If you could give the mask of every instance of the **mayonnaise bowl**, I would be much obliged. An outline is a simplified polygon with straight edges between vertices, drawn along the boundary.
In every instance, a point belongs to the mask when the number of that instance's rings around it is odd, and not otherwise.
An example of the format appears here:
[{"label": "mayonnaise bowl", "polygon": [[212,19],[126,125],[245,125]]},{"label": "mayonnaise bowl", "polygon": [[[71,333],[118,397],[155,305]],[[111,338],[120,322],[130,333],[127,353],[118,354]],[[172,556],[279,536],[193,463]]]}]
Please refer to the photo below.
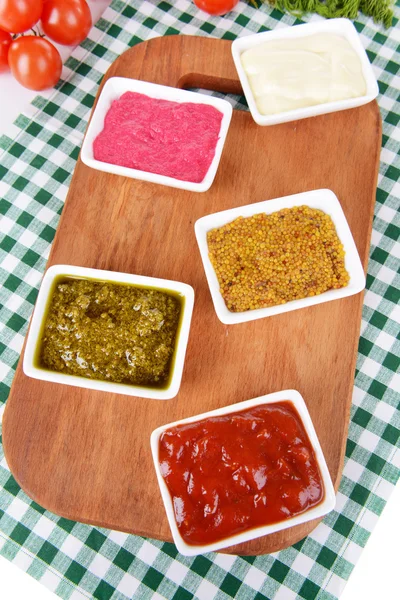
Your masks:
[{"label": "mayonnaise bowl", "polygon": [[[260,125],[273,125],[357,107],[369,102],[377,97],[379,90],[372,68],[354,25],[348,19],[334,19],[325,21],[284,28],[274,31],[265,32],[240,38],[234,41],[232,45],[232,52],[233,58],[251,114],[256,123]],[[356,60],[358,59],[365,85],[365,93],[352,97],[330,101],[324,101],[319,104],[307,105],[292,109],[284,109],[273,114],[263,114],[260,110],[242,62],[242,54],[248,50],[269,42],[282,42],[282,48],[285,48],[285,40],[290,45],[293,41],[322,34],[324,36],[332,35],[341,37],[347,42]],[[287,64],[290,71],[289,59],[281,56],[282,68]],[[273,81],[267,83],[272,85]]]}]

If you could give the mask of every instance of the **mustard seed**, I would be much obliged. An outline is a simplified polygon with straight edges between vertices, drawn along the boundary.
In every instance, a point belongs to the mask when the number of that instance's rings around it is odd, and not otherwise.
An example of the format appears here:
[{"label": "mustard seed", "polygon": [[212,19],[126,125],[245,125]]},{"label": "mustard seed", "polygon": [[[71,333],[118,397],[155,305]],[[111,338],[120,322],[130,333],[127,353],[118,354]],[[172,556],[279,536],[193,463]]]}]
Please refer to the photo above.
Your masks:
[{"label": "mustard seed", "polygon": [[208,232],[207,237],[210,259],[218,279],[221,293],[229,310],[233,312],[239,312],[282,304],[294,300],[317,295],[329,290],[345,287],[349,282],[349,276],[345,268],[344,259],[345,254],[331,217],[322,211],[305,206],[287,208],[268,215],[264,213],[245,218],[241,217],[226,225]]}]

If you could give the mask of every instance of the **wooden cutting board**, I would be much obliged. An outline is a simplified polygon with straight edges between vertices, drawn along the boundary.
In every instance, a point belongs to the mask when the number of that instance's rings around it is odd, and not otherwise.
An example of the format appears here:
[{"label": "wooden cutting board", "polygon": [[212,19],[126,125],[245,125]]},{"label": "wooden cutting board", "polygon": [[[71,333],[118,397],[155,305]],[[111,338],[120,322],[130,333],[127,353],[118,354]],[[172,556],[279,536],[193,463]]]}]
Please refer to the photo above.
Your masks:
[{"label": "wooden cutting board", "polygon": [[[332,189],[341,202],[365,268],[367,264],[381,141],[381,121],[376,101],[364,107],[271,127],[258,127],[247,112],[235,110],[215,181],[208,193],[198,194],[94,171],[78,161],[47,266],[62,263],[180,280],[194,286],[195,305],[181,389],[175,400],[157,401],[99,392],[38,381],[24,376],[20,360],[4,415],[3,436],[6,458],[13,474],[24,491],[40,505],[66,518],[164,540],[172,540],[152,463],[149,441],[151,431],[159,425],[282,389],[298,389],[308,405],[336,490],[340,481],[346,441],[362,307],[363,294],[240,325],[225,326],[216,318],[194,234],[194,223],[200,216],[233,207],[324,187]],[[178,87],[201,87],[224,92],[242,93],[232,59],[229,41],[186,36],[173,36],[153,39],[133,47],[114,62],[103,81],[112,76],[130,77]],[[230,548],[228,552],[250,555],[268,553],[287,547],[307,535],[317,525],[315,521]]]}]

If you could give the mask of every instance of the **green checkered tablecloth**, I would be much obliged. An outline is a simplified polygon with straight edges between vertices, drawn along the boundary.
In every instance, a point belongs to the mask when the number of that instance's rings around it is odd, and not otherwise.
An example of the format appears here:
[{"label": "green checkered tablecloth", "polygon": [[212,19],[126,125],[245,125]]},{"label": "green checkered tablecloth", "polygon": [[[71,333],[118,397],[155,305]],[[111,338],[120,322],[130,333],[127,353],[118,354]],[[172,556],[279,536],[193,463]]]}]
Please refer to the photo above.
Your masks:
[{"label": "green checkered tablecloth", "polygon": [[[45,511],[22,492],[11,475],[0,447],[0,553],[65,599],[95,598],[99,600],[150,599],[199,600],[227,599],[257,600],[334,599],[340,594],[400,474],[400,455],[398,444],[400,431],[399,320],[399,267],[400,131],[397,127],[400,113],[400,31],[397,19],[389,32],[363,16],[355,23],[379,81],[379,103],[383,119],[383,143],[369,266],[345,467],[335,510],[304,540],[290,548],[270,556],[238,557],[212,553],[192,559],[179,555],[174,545],[72,522]],[[155,36],[184,33],[230,39],[250,33],[292,25],[299,21],[264,5],[258,10],[243,2],[225,18],[208,18],[187,0],[160,3],[114,0],[83,44],[69,57],[57,90],[45,97],[37,97],[28,111],[18,118],[10,133],[0,140],[0,241],[1,281],[0,302],[1,358],[0,411],[2,415],[50,247],[56,229],[98,85],[110,64],[128,47]]]}]

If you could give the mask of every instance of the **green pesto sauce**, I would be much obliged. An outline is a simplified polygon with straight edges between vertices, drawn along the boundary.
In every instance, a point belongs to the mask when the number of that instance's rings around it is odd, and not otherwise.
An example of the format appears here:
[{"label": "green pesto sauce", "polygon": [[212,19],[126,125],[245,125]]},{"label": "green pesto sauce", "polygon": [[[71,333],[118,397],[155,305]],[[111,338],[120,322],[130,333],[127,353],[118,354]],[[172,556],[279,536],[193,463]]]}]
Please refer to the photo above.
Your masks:
[{"label": "green pesto sauce", "polygon": [[153,288],[61,276],[55,279],[45,316],[35,361],[38,367],[67,374],[117,383],[160,388],[168,387],[173,369],[174,357],[183,309],[184,299],[175,292],[158,290]]}]

